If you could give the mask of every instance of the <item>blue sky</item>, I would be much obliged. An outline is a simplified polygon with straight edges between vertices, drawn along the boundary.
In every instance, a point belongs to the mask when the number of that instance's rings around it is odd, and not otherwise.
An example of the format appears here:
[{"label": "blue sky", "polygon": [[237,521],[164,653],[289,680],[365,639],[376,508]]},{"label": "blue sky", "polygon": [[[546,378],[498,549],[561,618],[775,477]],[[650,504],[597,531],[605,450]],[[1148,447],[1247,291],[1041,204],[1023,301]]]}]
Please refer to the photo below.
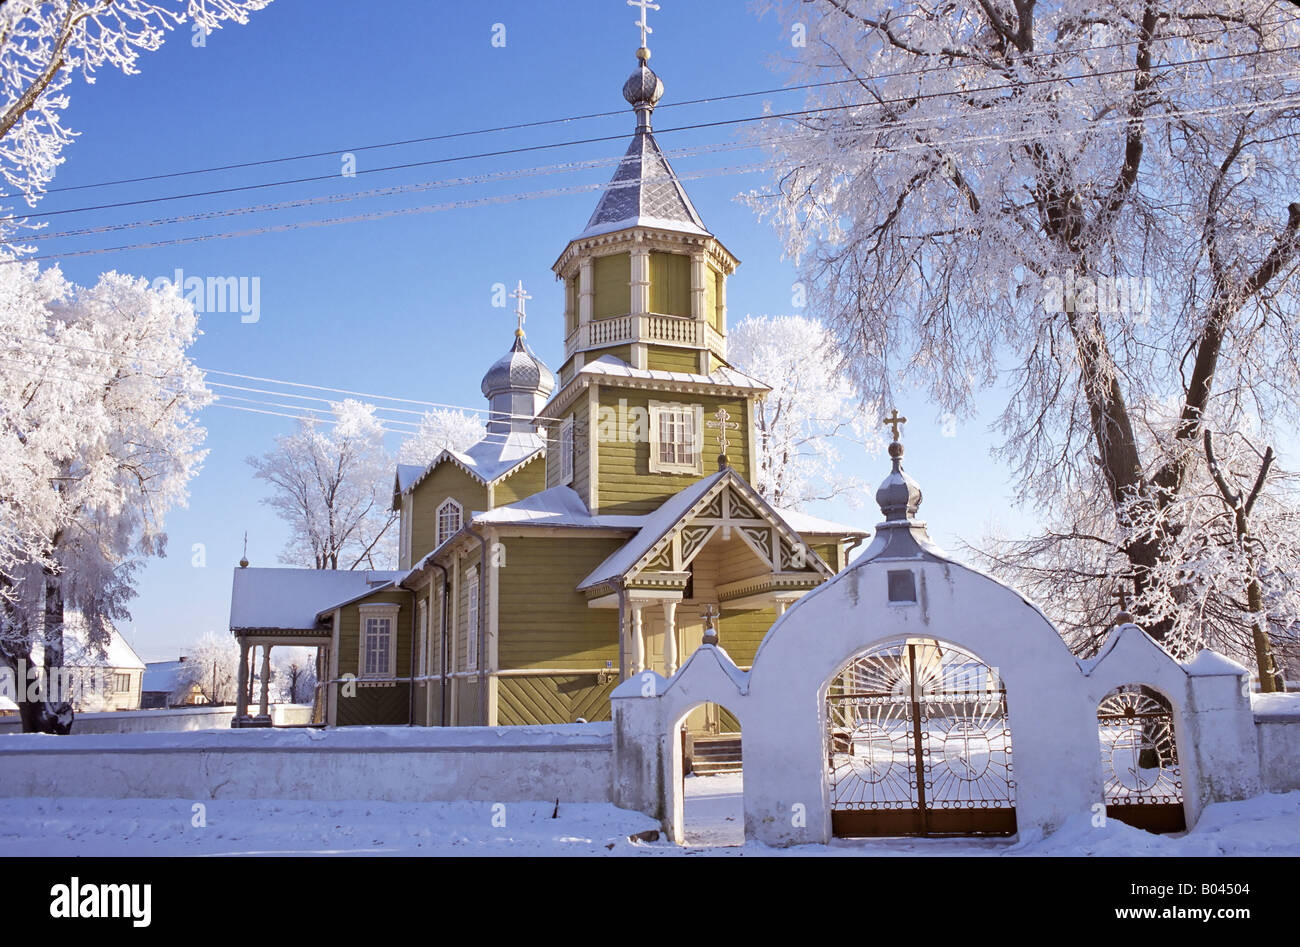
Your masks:
[{"label": "blue sky", "polygon": [[[51,193],[38,213],[329,174],[327,181],[50,217],[53,230],[110,224],[621,155],[635,122],[620,93],[639,42],[635,11],[620,0],[583,0],[562,5],[518,2],[454,3],[437,0],[278,0],[244,26],[221,30],[196,47],[189,31],[175,33],[161,51],[142,56],[139,76],[103,73],[94,85],[74,84],[67,123],[81,133],[52,185],[59,188],[313,152],[329,154],[308,160],[120,186]],[[365,222],[63,259],[67,276],[84,284],[110,269],[154,279],[172,275],[259,278],[260,318],[244,323],[237,313],[205,313],[193,355],[201,367],[481,409],[480,376],[512,343],[513,315],[491,305],[492,284],[522,281],[531,294],[528,340],[554,369],[562,360],[562,290],[548,269],[569,240],[583,229],[599,195],[593,192],[503,202]],[[267,493],[244,462],[293,426],[290,420],[212,407],[204,412],[209,457],[192,487],[190,505],[168,517],[169,555],[142,570],[126,636],[146,660],[172,659],[203,632],[227,628],[231,579],[246,530],[253,565],[276,566],[287,530],[260,501]],[[663,0],[651,19],[653,62],[667,89],[654,121],[664,150],[739,141],[737,126],[671,133],[674,126],[755,115],[765,100],[780,108],[798,106],[799,93],[678,107],[673,102],[780,87],[779,61],[792,50],[777,21],[756,19],[741,0]],[[922,513],[942,546],[977,540],[993,517],[1009,530],[1027,529],[1032,521],[1011,508],[1007,473],[989,457],[988,422],[998,408],[945,434],[938,410],[919,396],[901,399],[909,471],[926,491]],[[743,262],[728,286],[729,318],[790,312],[795,271],[774,232],[734,198],[765,183],[763,174],[705,176],[685,184],[707,225]],[[44,241],[42,253],[113,246],[491,196],[605,182],[613,168],[601,167],[385,198]],[[359,170],[604,136],[619,140],[341,177],[342,154],[364,145],[609,111],[614,117],[355,153]],[[681,176],[759,160],[756,151],[727,151],[672,160]],[[859,511],[835,502],[809,512],[870,527],[879,516],[869,495]],[[876,482],[888,471],[883,455],[847,457],[846,468]],[[494,24],[505,26],[505,46],[493,46]]]}]

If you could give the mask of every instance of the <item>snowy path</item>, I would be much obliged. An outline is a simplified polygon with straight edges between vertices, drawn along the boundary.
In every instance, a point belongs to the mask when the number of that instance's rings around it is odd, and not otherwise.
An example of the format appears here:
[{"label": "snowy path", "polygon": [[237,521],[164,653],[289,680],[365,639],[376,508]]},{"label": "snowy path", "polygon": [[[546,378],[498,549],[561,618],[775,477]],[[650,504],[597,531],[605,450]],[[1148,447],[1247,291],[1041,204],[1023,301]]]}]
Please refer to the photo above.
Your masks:
[{"label": "snowy path", "polygon": [[629,834],[657,827],[651,819],[604,804],[563,805],[553,820],[554,803],[512,803],[497,811],[488,803],[303,802],[259,800],[218,800],[205,802],[206,827],[197,827],[191,800],[0,799],[0,859],[20,856],[241,855],[641,855],[664,856],[816,855],[846,856],[911,855],[1100,855],[1129,856],[1300,855],[1300,791],[1209,807],[1194,832],[1182,838],[1154,836],[1112,821],[1103,828],[1094,828],[1088,816],[1078,817],[1049,838],[1015,842],[952,840],[856,840],[778,850],[756,845],[728,845],[740,841],[739,778],[723,776],[688,780],[687,827],[695,833],[689,847],[629,841]]},{"label": "snowy path", "polygon": [[743,804],[742,800],[743,778],[741,772],[707,776],[692,775],[685,778],[684,815],[683,830],[687,846],[739,846],[744,844]]}]

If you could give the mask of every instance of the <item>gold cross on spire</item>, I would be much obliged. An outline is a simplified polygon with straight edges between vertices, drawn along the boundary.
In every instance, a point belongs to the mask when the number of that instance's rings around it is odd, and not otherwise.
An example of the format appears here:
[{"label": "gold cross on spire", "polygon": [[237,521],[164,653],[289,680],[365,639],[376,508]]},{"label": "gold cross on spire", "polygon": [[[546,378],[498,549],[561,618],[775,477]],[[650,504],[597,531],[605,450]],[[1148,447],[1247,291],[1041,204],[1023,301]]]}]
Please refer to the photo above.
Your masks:
[{"label": "gold cross on spire", "polygon": [[658,4],[647,0],[627,0],[628,5],[640,9],[641,13],[640,19],[634,24],[641,29],[641,49],[648,49],[648,34],[653,32],[647,21],[647,10],[653,10],[658,11],[660,8]]},{"label": "gold cross on spire", "polygon": [[531,299],[531,295],[526,293],[523,288],[521,279],[515,291],[509,295],[517,300],[517,307],[515,312],[518,321],[517,336],[522,337],[525,335],[524,330],[524,325],[526,318],[525,306],[526,300]]},{"label": "gold cross on spire", "polygon": [[899,427],[903,424],[907,422],[907,418],[899,416],[896,408],[894,408],[890,417],[886,417],[883,422],[884,425],[892,428],[894,442],[900,442],[901,438]]}]

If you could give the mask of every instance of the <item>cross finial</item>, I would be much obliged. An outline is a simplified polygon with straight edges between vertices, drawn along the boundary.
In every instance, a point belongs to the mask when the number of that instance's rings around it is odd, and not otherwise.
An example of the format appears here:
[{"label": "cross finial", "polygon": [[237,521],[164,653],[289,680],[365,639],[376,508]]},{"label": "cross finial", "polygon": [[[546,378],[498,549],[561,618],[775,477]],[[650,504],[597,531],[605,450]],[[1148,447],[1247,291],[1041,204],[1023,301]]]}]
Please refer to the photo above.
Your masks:
[{"label": "cross finial", "polygon": [[517,302],[516,314],[518,322],[518,327],[516,333],[518,337],[524,337],[524,325],[526,318],[525,306],[526,300],[531,299],[531,295],[526,293],[520,280],[515,291],[510,294]]},{"label": "cross finial", "polygon": [[721,616],[715,605],[709,604],[702,610],[701,615],[704,621],[703,644],[714,645],[718,644],[719,638],[716,626],[716,620]]},{"label": "cross finial", "polygon": [[705,425],[718,431],[719,453],[719,470],[728,465],[727,456],[727,450],[729,446],[729,441],[727,435],[728,430],[737,430],[740,426],[738,422],[732,421],[730,413],[723,407],[719,407],[714,416],[715,420],[707,421]]},{"label": "cross finial", "polygon": [[900,426],[907,422],[907,418],[899,416],[896,407],[892,412],[891,416],[885,418],[883,422],[884,426],[892,427],[893,438],[894,442],[901,442]]},{"label": "cross finial", "polygon": [[640,19],[634,24],[641,29],[641,49],[648,51],[648,35],[653,32],[647,21],[647,10],[653,10],[658,11],[660,8],[658,4],[647,0],[627,0],[628,5],[640,9],[641,13]]}]

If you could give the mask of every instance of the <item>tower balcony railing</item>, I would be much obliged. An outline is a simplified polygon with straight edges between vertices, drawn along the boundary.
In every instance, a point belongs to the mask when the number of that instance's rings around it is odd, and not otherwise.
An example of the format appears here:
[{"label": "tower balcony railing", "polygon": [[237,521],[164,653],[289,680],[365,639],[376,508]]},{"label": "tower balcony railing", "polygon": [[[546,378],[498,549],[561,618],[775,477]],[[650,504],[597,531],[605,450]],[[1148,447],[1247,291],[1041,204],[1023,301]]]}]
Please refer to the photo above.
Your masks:
[{"label": "tower balcony railing", "polygon": [[647,343],[666,346],[708,350],[720,358],[725,358],[725,338],[709,323],[686,317],[650,313],[641,315],[624,315],[595,320],[579,326],[566,338],[565,351],[566,360],[576,352],[631,343]]}]

